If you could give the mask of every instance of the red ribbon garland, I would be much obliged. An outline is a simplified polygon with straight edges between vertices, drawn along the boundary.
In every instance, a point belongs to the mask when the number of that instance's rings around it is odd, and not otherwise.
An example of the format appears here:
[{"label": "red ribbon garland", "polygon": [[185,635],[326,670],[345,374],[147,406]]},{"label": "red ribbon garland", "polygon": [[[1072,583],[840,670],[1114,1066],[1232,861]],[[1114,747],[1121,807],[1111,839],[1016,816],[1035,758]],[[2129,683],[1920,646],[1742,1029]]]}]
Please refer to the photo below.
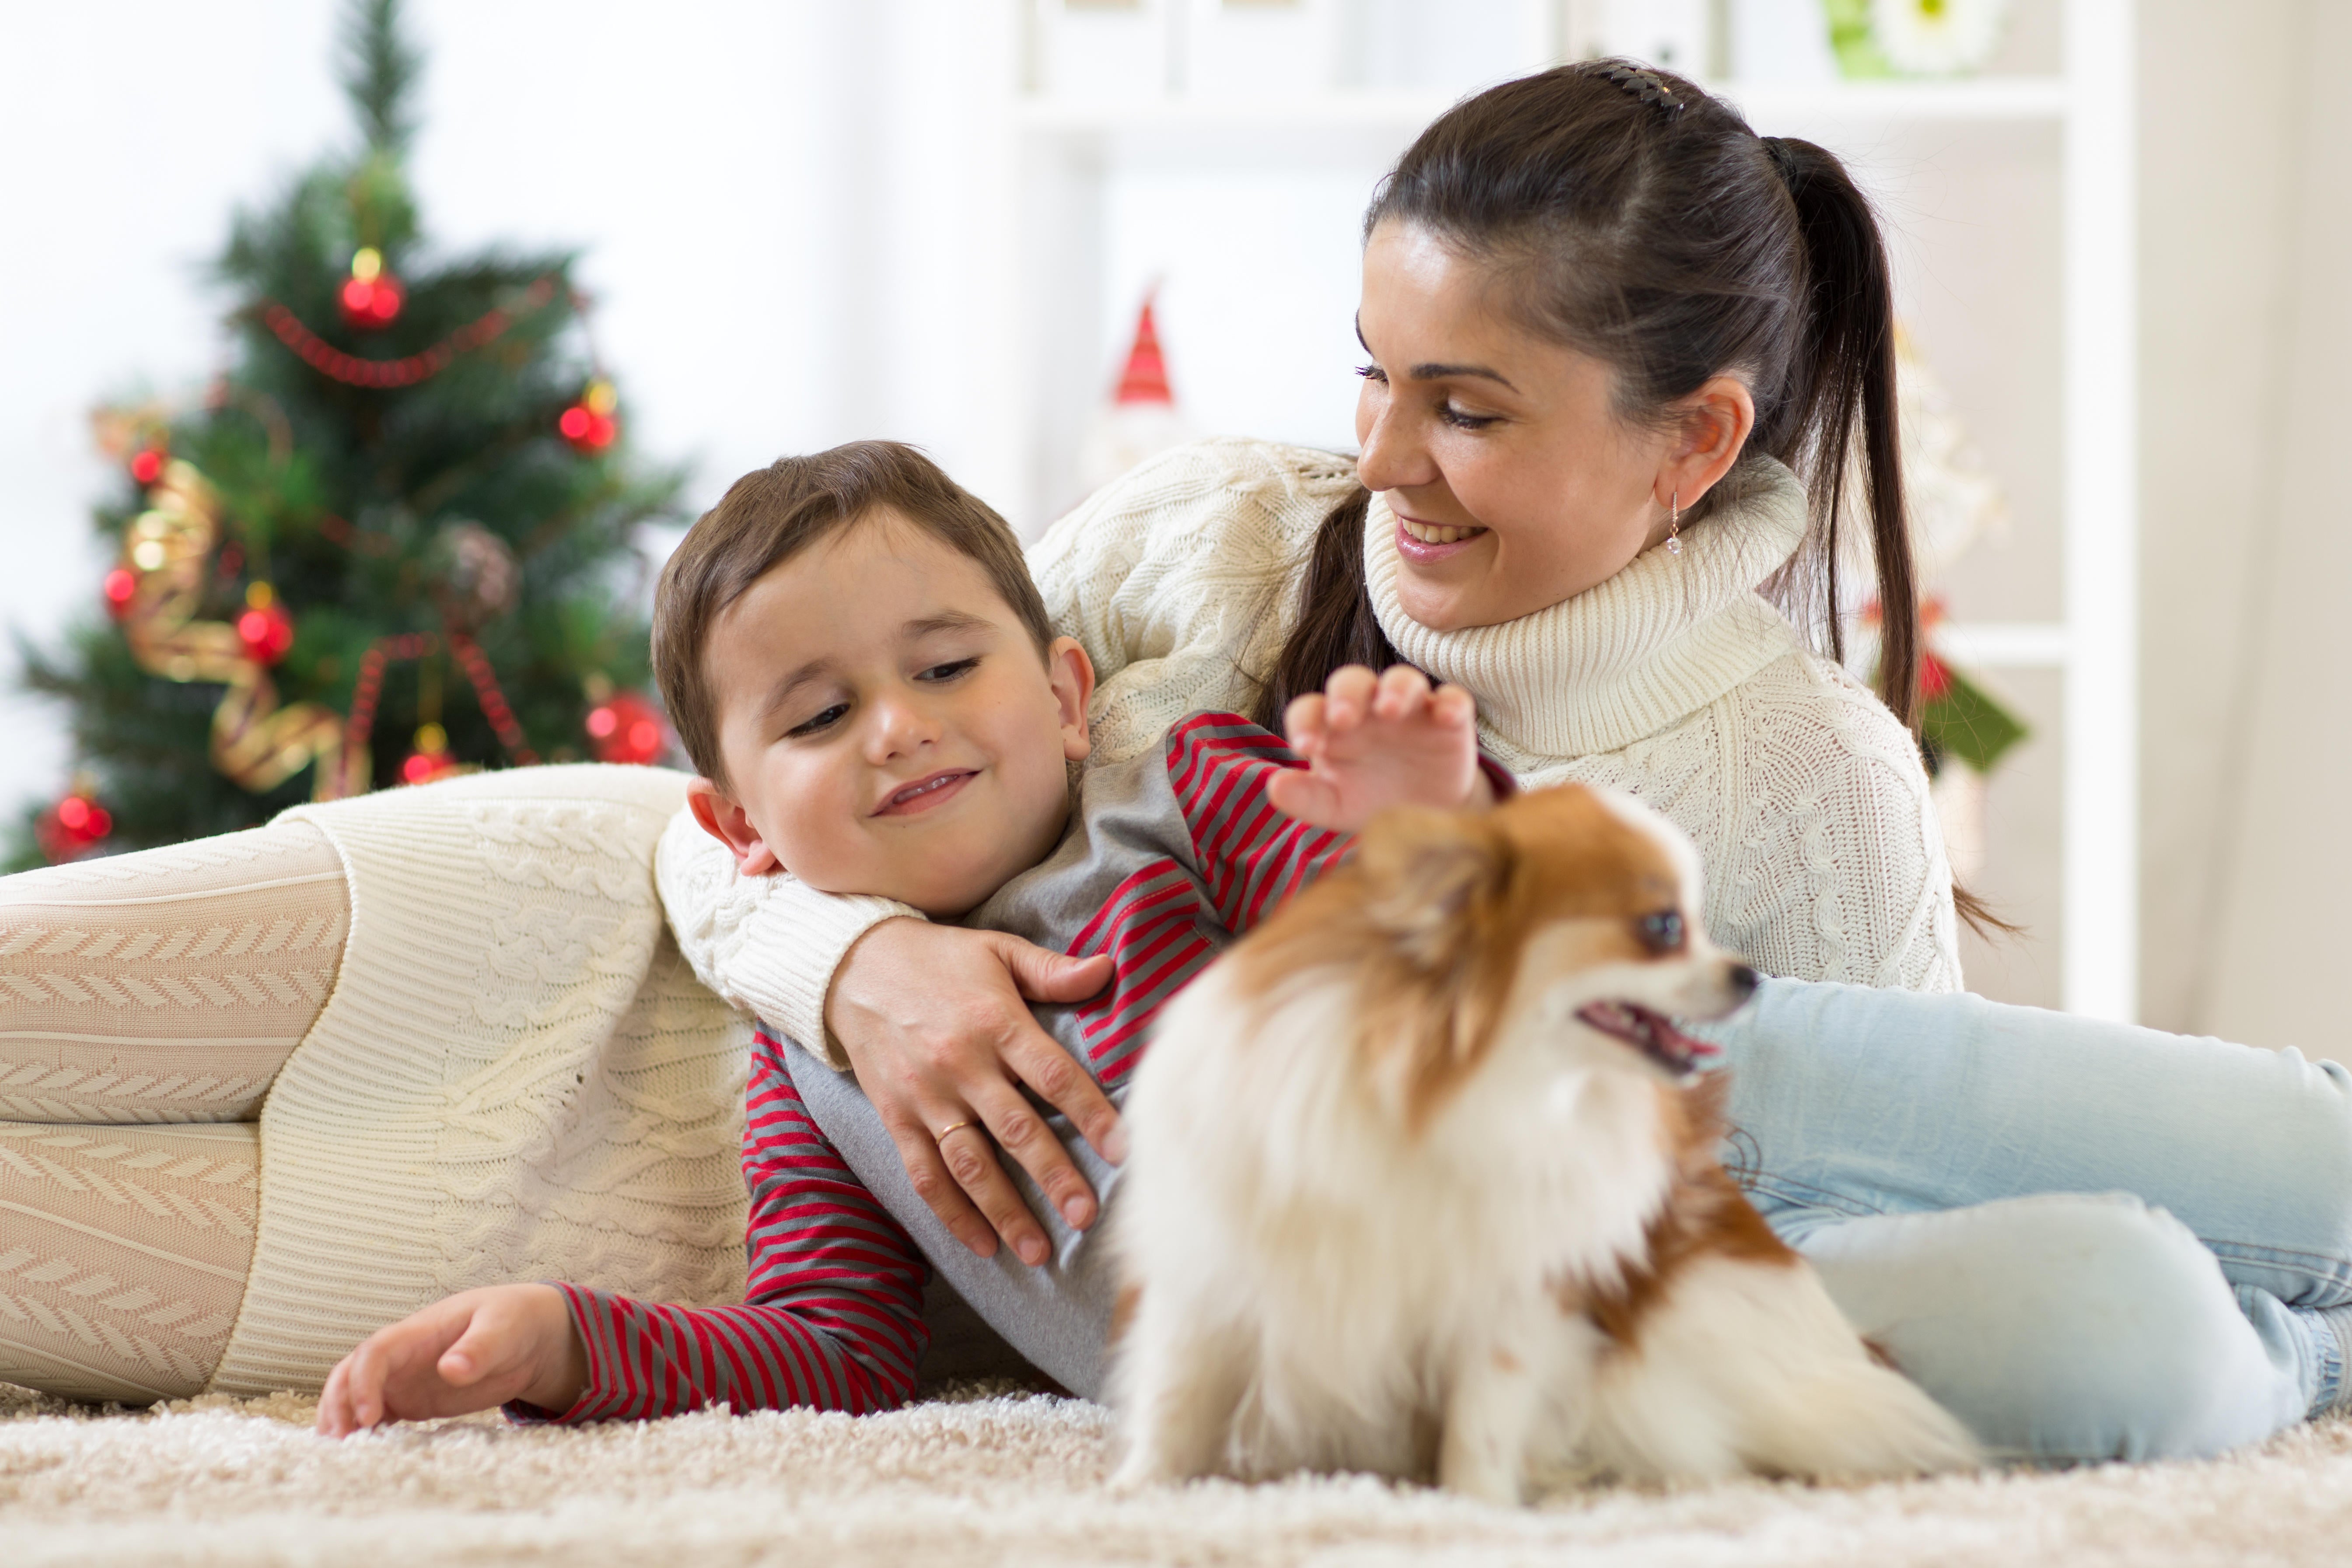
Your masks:
[{"label": "red ribbon garland", "polygon": [[498,684],[487,655],[469,638],[452,630],[447,636],[451,650],[475,689],[482,711],[503,746],[520,765],[533,765],[539,761]]},{"label": "red ribbon garland", "polygon": [[352,710],[346,723],[347,744],[356,752],[363,752],[368,744],[387,658],[415,659],[432,652],[436,640],[429,634],[409,634],[381,638],[362,656],[357,678]]},{"label": "red ribbon garland", "polygon": [[497,306],[423,352],[395,360],[367,360],[338,350],[313,332],[285,306],[272,300],[261,302],[261,321],[290,350],[318,372],[346,385],[376,389],[394,389],[416,384],[445,369],[459,354],[483,346],[505,333],[517,316],[537,310],[551,298],[555,285],[552,277],[543,277],[529,287],[517,311]]},{"label": "red ribbon garland", "polygon": [[[387,661],[420,659],[437,651],[440,639],[428,632],[383,637],[362,656],[346,729],[348,746],[362,752],[368,744]],[[488,658],[470,638],[452,631],[446,635],[449,648],[472,684],[484,714],[502,744],[518,765],[531,765],[540,762],[499,686]]]}]

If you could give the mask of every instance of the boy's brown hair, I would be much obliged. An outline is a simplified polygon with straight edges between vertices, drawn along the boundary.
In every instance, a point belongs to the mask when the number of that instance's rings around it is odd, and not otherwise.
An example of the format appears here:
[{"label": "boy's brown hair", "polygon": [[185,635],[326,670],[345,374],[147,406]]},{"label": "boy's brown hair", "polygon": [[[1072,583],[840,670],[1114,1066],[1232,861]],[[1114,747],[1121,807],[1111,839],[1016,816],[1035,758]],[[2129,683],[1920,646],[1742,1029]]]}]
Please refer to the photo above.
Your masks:
[{"label": "boy's brown hair", "polygon": [[698,773],[727,788],[718,741],[719,717],[703,657],[712,627],[723,612],[765,574],[807,547],[886,507],[982,567],[1044,654],[1055,635],[1013,531],[1002,517],[917,449],[898,442],[871,440],[848,443],[816,454],[785,458],[736,479],[719,503],[695,522],[659,575],[652,630],[652,661],[668,716]]}]

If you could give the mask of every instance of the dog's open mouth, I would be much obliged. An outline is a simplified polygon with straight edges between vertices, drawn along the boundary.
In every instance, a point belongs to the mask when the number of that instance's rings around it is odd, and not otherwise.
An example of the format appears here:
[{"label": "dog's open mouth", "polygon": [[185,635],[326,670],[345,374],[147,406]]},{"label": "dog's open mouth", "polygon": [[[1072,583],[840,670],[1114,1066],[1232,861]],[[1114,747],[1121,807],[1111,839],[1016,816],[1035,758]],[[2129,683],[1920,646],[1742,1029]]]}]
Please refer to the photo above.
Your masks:
[{"label": "dog's open mouth", "polygon": [[1665,1016],[1637,1005],[1622,1002],[1599,1002],[1580,1009],[1575,1016],[1589,1026],[1633,1045],[1677,1076],[1694,1072],[1704,1060],[1719,1055],[1719,1047],[1680,1032]]}]

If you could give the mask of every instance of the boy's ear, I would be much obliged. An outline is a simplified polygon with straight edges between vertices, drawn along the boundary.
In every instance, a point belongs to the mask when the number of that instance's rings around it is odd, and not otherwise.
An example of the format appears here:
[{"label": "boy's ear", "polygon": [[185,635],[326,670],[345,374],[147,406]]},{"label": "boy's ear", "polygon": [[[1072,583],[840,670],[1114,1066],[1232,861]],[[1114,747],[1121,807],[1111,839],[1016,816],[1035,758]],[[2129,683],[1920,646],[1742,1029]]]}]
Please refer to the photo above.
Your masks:
[{"label": "boy's ear", "polygon": [[1050,645],[1045,658],[1048,676],[1059,710],[1066,760],[1082,761],[1090,753],[1091,744],[1087,709],[1097,682],[1091,662],[1082,645],[1075,638],[1063,636]]},{"label": "boy's ear", "polygon": [[740,804],[734,801],[709,778],[696,777],[688,785],[688,805],[702,828],[727,847],[736,858],[740,873],[749,876],[765,875],[782,868],[777,858]]}]

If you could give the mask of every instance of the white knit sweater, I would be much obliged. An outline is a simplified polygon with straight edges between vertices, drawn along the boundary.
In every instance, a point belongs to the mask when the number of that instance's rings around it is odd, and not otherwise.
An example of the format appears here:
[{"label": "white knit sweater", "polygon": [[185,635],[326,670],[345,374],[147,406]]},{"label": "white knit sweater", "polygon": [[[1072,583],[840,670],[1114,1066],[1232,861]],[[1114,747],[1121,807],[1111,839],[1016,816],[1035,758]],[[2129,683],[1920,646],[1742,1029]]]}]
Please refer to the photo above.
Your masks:
[{"label": "white knit sweater", "polygon": [[[1888,711],[1843,669],[1816,655],[1754,588],[1793,554],[1805,530],[1806,500],[1796,479],[1778,465],[1745,499],[1685,533],[1680,555],[1652,549],[1613,578],[1570,600],[1503,625],[1441,634],[1412,621],[1398,605],[1392,515],[1376,496],[1365,521],[1367,577],[1379,621],[1402,658],[1473,693],[1486,748],[1530,786],[1573,780],[1623,788],[1665,813],[1698,844],[1707,877],[1705,913],[1715,939],[1774,974],[1927,990],[1957,990],[1960,981],[1949,873],[1916,744]],[[1182,448],[1136,469],[1057,523],[1029,554],[1054,623],[1084,644],[1102,679],[1090,710],[1097,762],[1134,755],[1190,711],[1251,710],[1296,615],[1296,584],[1317,525],[1355,482],[1351,462],[1328,452],[1228,439]],[[711,989],[844,1064],[821,1021],[832,973],[850,945],[878,920],[916,911],[883,899],[822,896],[786,877],[740,878],[727,853],[682,814],[662,837],[656,875],[681,950]]]},{"label": "white knit sweater", "polygon": [[213,1389],[238,1394],[318,1387],[339,1356],[373,1330],[456,1289],[517,1279],[567,1278],[654,1300],[713,1303],[740,1299],[746,1199],[739,1164],[749,1026],[694,979],[669,938],[651,876],[656,842],[684,800],[684,777],[663,770],[587,765],[501,772],[298,809],[335,844],[349,878],[351,931],[327,1005],[271,1088],[261,1115],[261,1204],[249,1284]]}]

